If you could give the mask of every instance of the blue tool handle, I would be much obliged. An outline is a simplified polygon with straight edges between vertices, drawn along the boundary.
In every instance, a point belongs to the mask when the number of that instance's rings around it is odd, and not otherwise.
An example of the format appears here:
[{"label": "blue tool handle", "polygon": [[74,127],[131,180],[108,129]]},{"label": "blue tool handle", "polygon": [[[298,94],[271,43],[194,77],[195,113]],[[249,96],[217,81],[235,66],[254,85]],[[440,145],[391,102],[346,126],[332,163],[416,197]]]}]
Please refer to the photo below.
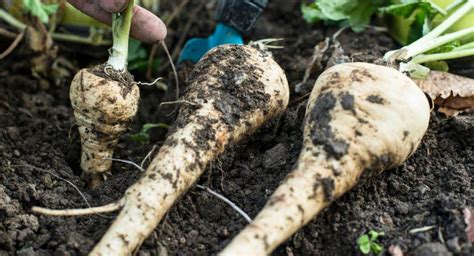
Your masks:
[{"label": "blue tool handle", "polygon": [[267,4],[269,0],[219,0],[217,6],[215,17],[217,21],[222,22],[233,27],[238,31],[243,34],[249,34],[254,27],[257,21]]}]

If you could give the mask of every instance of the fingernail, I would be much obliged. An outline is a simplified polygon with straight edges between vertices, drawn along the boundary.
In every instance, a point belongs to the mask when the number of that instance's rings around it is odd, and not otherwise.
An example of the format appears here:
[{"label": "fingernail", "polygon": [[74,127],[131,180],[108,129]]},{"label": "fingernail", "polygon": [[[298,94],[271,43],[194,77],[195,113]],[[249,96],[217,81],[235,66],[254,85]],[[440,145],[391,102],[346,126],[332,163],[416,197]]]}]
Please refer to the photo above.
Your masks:
[{"label": "fingernail", "polygon": [[108,12],[114,13],[116,12],[120,12],[124,10],[128,1],[126,0],[100,0],[99,3],[99,4],[101,7],[102,8]]}]

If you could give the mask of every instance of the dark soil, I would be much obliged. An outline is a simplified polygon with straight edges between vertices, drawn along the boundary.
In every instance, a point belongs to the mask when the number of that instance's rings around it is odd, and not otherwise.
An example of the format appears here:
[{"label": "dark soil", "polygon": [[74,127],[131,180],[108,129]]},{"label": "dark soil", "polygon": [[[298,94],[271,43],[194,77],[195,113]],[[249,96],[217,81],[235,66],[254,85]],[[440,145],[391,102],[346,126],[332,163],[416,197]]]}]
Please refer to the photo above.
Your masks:
[{"label": "dark soil", "polygon": [[[114,162],[112,174],[104,185],[91,190],[81,179],[79,166],[80,150],[79,137],[68,98],[68,80],[59,87],[34,78],[19,63],[25,60],[12,56],[0,63],[0,255],[85,255],[102,236],[115,215],[78,217],[48,217],[32,214],[31,206],[45,206],[53,208],[87,207],[83,197],[92,205],[101,205],[119,198],[126,189],[138,179],[141,173],[132,166]],[[356,240],[361,234],[373,230],[386,232],[379,242],[387,249],[392,245],[399,245],[404,252],[411,252],[415,255],[433,255],[434,250],[443,255],[474,255],[474,248],[466,237],[463,209],[474,206],[473,165],[474,119],[472,115],[449,118],[433,113],[429,130],[417,152],[403,165],[371,179],[337,200],[324,212],[275,251],[274,255],[359,255]],[[289,109],[280,120],[272,121],[243,143],[230,148],[217,160],[210,165],[197,184],[209,187],[233,201],[252,217],[261,209],[272,192],[291,169],[299,154],[306,94],[312,86],[304,86],[300,92],[292,94]],[[208,255],[217,253],[247,223],[237,212],[212,195],[198,188],[192,188],[172,209],[138,251],[138,255]],[[249,40],[283,37],[285,49],[275,52],[275,57],[285,70],[293,93],[295,84],[301,82],[314,45],[336,30],[307,25],[301,20],[296,1],[271,1],[270,6]],[[397,47],[386,34],[372,28],[361,34],[345,31],[339,39],[349,60],[375,62],[386,50]],[[159,102],[170,99],[174,92],[165,93],[143,86],[140,112],[132,130],[137,133],[144,123],[170,122],[173,118],[173,106],[158,108]],[[160,146],[164,138],[164,131],[159,130],[152,133],[151,142],[143,146],[125,136],[120,143],[115,157],[140,163],[143,158],[155,145]],[[174,46],[199,3],[193,1],[170,26],[168,45]],[[187,37],[207,35],[212,27],[210,6],[203,6]],[[64,50],[67,57],[74,60],[80,56],[76,53]],[[74,62],[82,67],[87,63],[101,61],[92,59]],[[181,80],[186,80],[188,69],[180,68]],[[409,231],[423,226],[431,229],[414,233]],[[175,1],[163,1],[165,10]],[[314,84],[313,75],[306,84]],[[73,185],[83,193],[82,197]]]}]

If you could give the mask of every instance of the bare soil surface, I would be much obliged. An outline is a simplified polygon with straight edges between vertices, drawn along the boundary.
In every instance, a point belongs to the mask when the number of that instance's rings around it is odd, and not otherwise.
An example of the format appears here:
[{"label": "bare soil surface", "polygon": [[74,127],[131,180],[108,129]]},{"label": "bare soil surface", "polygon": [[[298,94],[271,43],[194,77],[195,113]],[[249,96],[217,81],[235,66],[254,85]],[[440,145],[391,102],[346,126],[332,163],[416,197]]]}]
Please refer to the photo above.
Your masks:
[{"label": "bare soil surface", "polygon": [[[85,255],[105,232],[115,215],[76,217],[49,217],[32,214],[31,207],[71,208],[82,207],[102,205],[120,198],[124,191],[140,177],[140,171],[130,165],[114,162],[112,174],[102,186],[91,190],[80,178],[80,142],[68,96],[69,85],[66,81],[58,86],[42,82],[30,75],[27,65],[19,65],[21,53],[0,61],[0,255]],[[433,113],[429,129],[419,149],[404,165],[384,173],[362,184],[336,201],[324,212],[275,251],[273,255],[359,255],[356,240],[362,234],[371,230],[383,231],[386,235],[379,239],[387,255],[390,245],[396,245],[412,255],[474,255],[474,248],[466,237],[463,209],[474,206],[473,178],[474,174],[474,116],[467,115],[449,118]],[[317,43],[336,30],[307,25],[302,21],[297,4],[292,1],[271,1],[270,5],[254,32],[246,39],[283,38],[284,49],[274,51],[275,58],[287,73],[292,93],[289,109],[282,117],[269,123],[246,141],[230,148],[217,160],[211,164],[197,183],[212,189],[233,201],[252,217],[263,207],[267,199],[294,164],[301,148],[303,119],[307,95],[316,79],[315,74],[295,92],[295,86],[302,81],[307,64]],[[215,254],[226,245],[235,234],[245,226],[246,222],[236,211],[206,191],[194,187],[180,199],[138,251],[138,255],[206,255]],[[150,150],[161,145],[166,131],[158,129],[152,131],[150,143],[143,145],[131,140],[129,135],[138,132],[144,123],[173,122],[174,106],[159,107],[159,102],[173,100],[174,91],[163,92],[151,87],[143,86],[139,114],[131,132],[122,138],[115,157],[140,163]],[[346,57],[353,61],[376,62],[384,52],[397,46],[386,33],[373,27],[360,34],[344,31],[339,38]],[[167,44],[173,49],[178,43],[187,23],[192,22],[187,38],[210,34],[213,23],[211,7],[192,1],[171,24]],[[70,45],[59,51],[70,59],[81,58],[76,64],[82,67],[87,63],[97,63],[104,60],[72,53]],[[185,89],[190,67],[180,67],[181,91]],[[173,1],[162,1],[164,9],[173,7]],[[174,86],[171,74],[168,84]],[[193,12],[196,8],[203,8],[197,14]]]}]

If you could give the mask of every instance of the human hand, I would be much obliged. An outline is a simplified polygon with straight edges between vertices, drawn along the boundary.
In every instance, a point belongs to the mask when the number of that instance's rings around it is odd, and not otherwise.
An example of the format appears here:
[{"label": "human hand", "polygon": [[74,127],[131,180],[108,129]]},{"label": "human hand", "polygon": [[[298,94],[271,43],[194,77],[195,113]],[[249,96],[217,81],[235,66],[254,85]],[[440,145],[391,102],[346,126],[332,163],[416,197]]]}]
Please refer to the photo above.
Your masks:
[{"label": "human hand", "polygon": [[[155,15],[149,11],[139,6],[135,6],[133,11],[134,13],[131,26],[131,36],[146,43],[154,44],[162,40],[166,37],[167,31],[166,27],[162,21]],[[100,21],[109,25],[111,24],[111,14],[117,12],[123,11],[127,4],[128,0],[68,0],[68,2],[84,13]]]}]

